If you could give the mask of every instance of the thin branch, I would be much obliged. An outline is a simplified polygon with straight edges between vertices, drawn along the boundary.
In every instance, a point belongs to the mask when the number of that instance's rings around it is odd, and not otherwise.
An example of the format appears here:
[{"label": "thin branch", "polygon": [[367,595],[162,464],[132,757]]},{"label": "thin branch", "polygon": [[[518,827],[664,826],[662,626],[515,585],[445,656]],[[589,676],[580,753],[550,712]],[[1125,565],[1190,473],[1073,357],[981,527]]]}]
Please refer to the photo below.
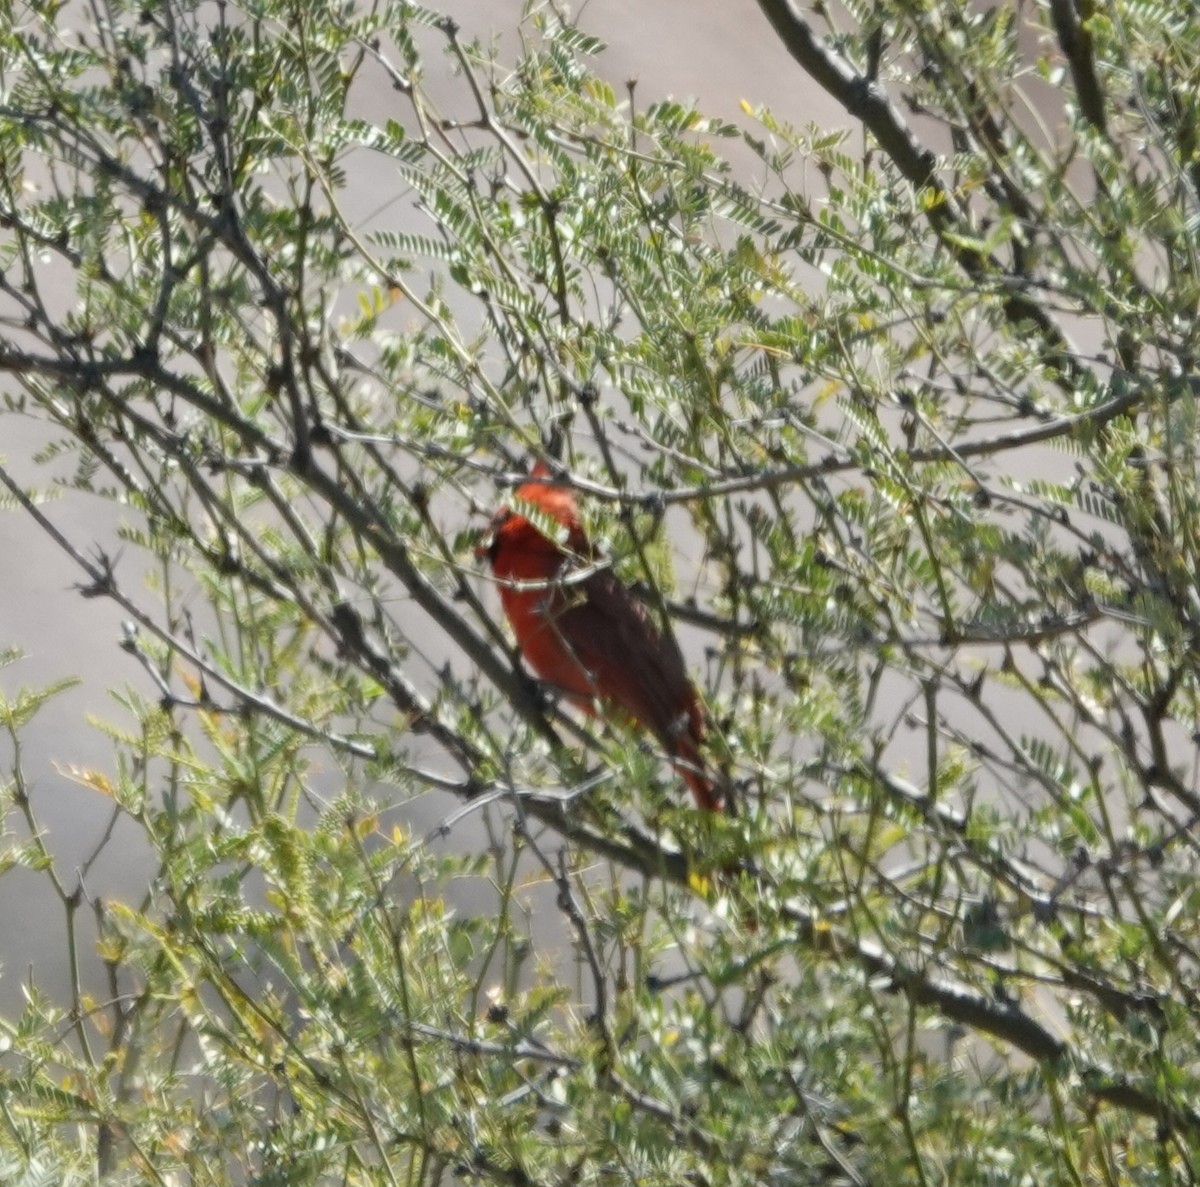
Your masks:
[{"label": "thin branch", "polygon": [[[857,73],[848,61],[828,48],[803,17],[795,0],[759,0],[759,5],[787,49],[804,70],[854,118],[862,122],[913,188],[930,193],[923,205],[929,223],[946,244],[967,276],[979,280],[1005,270],[995,258],[972,244],[975,234],[954,194],[938,177],[936,154],[921,145],[894,104],[870,77]],[[1075,353],[1062,330],[1037,302],[1016,292],[1004,301],[1005,314],[1010,324],[1032,323],[1043,337],[1049,361],[1058,373],[1058,384],[1069,391],[1076,385],[1080,370]]]},{"label": "thin branch", "polygon": [[[1050,8],[1059,45],[1069,65],[1081,114],[1101,134],[1107,136],[1107,120],[1103,94],[1097,74],[1091,34],[1081,21],[1077,8],[1078,0],[1050,0]],[[1090,11],[1093,7],[1090,0],[1085,0],[1086,8]]]}]

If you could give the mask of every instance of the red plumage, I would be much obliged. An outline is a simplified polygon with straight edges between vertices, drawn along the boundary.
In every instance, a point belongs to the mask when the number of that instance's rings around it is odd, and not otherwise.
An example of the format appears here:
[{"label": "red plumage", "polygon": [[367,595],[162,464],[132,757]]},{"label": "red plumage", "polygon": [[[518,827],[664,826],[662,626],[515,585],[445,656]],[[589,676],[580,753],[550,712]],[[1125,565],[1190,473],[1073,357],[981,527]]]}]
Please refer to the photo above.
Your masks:
[{"label": "red plumage", "polygon": [[[585,535],[574,496],[568,488],[530,481],[516,490],[517,501],[531,505],[566,531],[563,544],[553,540],[517,510],[502,508],[493,519],[491,541],[485,550],[500,586],[501,601],[524,659],[536,675],[588,714],[610,713],[643,728],[656,738],[702,809],[719,810],[723,803],[701,752],[706,727],[698,696],[674,638],[658,629],[645,607],[602,562]],[[540,463],[531,474],[536,478],[549,475]]]}]

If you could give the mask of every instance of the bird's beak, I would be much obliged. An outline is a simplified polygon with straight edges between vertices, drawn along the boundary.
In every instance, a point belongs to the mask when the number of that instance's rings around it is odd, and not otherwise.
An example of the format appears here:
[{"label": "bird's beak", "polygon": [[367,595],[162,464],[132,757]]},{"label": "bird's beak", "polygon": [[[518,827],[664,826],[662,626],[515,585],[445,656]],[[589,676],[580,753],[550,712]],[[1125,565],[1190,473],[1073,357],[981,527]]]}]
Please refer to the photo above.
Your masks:
[{"label": "bird's beak", "polygon": [[487,529],[481,537],[474,550],[474,554],[477,559],[487,559],[494,562],[496,550],[498,546],[498,530],[511,513],[507,508],[501,508],[492,516]]}]

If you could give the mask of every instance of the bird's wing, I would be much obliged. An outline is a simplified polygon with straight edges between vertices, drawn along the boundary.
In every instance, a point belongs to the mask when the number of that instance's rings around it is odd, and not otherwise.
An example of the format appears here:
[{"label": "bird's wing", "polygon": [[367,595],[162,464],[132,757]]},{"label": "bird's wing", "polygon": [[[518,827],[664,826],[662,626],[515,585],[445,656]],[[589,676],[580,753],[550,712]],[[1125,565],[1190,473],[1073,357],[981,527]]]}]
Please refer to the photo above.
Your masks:
[{"label": "bird's wing", "polygon": [[659,631],[642,602],[609,571],[596,573],[583,584],[583,596],[563,608],[555,625],[589,677],[597,696],[614,704],[652,733],[673,753],[678,749],[677,740],[684,736],[697,739],[701,730],[698,699],[674,638]]}]

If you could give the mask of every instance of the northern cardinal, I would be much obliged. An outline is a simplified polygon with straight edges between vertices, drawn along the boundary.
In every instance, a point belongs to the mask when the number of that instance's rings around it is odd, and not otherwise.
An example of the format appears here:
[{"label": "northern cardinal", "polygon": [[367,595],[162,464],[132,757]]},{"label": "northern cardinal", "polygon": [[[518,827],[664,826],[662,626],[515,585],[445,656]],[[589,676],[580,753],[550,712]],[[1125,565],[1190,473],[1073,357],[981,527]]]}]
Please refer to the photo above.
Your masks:
[{"label": "northern cardinal", "polygon": [[[535,508],[566,531],[563,544],[553,540],[518,511],[504,506],[493,516],[490,539],[477,550],[487,556],[499,584],[501,601],[524,659],[535,673],[575,706],[592,715],[608,713],[631,722],[654,735],[702,809],[721,810],[723,802],[700,751],[706,728],[696,689],[688,676],[676,640],[658,630],[644,605],[618,579],[586,538],[575,499],[569,488],[531,481],[516,489],[516,500]],[[539,462],[530,473],[532,478],[548,478],[549,470]]]}]

